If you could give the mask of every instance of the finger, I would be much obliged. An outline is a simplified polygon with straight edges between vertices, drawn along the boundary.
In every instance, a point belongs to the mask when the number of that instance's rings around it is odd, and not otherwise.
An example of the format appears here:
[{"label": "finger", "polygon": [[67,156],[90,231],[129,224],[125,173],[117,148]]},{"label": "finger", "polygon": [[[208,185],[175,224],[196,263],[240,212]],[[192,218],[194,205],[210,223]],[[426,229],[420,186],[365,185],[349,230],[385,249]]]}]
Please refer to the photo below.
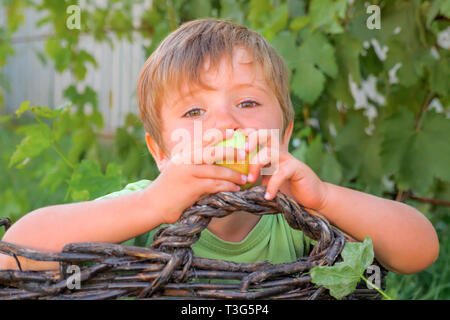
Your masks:
[{"label": "finger", "polygon": [[197,165],[193,166],[192,170],[193,170],[192,174],[194,177],[208,179],[225,180],[237,184],[245,184],[247,181],[247,176],[246,176],[235,170],[226,167],[208,164],[204,164],[202,165]]},{"label": "finger", "polygon": [[254,182],[258,179],[261,169],[262,168],[267,165],[271,163],[271,161],[270,148],[266,147],[264,147],[249,160],[249,164],[248,181],[250,182]]},{"label": "finger", "polygon": [[265,196],[264,196],[266,200],[272,200],[276,195],[278,191],[282,184],[292,176],[294,172],[294,168],[286,163],[286,165],[278,167],[271,176],[267,184]]},{"label": "finger", "polygon": [[271,140],[270,131],[266,129],[261,129],[251,132],[248,136],[247,142],[245,146],[245,150],[249,153],[253,152],[258,145],[260,149],[264,147],[265,146],[270,146],[271,144]]},{"label": "finger", "polygon": [[228,181],[216,179],[205,179],[203,182],[205,193],[210,194],[221,192],[235,192],[240,191],[240,186]]},{"label": "finger", "polygon": [[237,130],[240,131],[247,137],[247,141],[246,141],[244,149],[248,152],[249,145],[248,141],[248,137],[254,132],[257,130],[254,128],[245,128]]}]

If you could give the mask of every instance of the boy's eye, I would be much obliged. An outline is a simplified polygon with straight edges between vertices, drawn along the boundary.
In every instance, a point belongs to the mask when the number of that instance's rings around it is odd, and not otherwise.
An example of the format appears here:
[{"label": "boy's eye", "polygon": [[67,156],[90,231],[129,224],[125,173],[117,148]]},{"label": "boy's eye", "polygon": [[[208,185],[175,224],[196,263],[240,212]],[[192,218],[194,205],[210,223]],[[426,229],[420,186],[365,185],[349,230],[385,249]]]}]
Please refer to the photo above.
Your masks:
[{"label": "boy's eye", "polygon": [[[204,111],[204,110],[197,108],[193,109],[192,109],[185,113],[183,117],[195,117],[199,116],[205,112]],[[202,112],[203,112],[203,113],[199,113]]]},{"label": "boy's eye", "polygon": [[240,106],[240,108],[249,108],[259,106],[260,104],[255,101],[249,100],[242,102],[237,106]]},{"label": "boy's eye", "polygon": [[[197,108],[195,108],[190,110],[183,115],[183,117],[197,117],[202,115],[205,111],[203,109]],[[238,106],[240,108],[250,108],[255,107],[261,105],[257,102],[252,100],[246,100],[246,101],[239,103]]]}]

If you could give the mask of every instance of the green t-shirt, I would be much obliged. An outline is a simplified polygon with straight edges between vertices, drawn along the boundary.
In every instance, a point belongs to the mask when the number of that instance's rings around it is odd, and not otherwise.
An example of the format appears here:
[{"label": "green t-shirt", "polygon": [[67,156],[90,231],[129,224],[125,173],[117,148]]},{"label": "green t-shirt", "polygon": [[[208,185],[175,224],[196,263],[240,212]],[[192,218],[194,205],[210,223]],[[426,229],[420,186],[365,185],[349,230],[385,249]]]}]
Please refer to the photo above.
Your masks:
[{"label": "green t-shirt", "polygon": [[[302,231],[293,229],[289,226],[283,214],[271,214],[269,215],[263,215],[255,226],[243,240],[239,242],[232,242],[223,240],[216,236],[206,228],[203,230],[198,241],[191,245],[195,256],[200,257],[221,260],[250,263],[260,261],[268,261],[275,264],[294,261],[298,258],[309,254],[311,245],[315,242],[305,235]],[[152,182],[149,180],[142,180],[126,185],[124,189],[106,195],[95,200],[115,197],[144,189]],[[129,245],[149,247],[153,240],[153,235],[159,227],[148,232],[126,241],[121,244],[125,245]]]}]

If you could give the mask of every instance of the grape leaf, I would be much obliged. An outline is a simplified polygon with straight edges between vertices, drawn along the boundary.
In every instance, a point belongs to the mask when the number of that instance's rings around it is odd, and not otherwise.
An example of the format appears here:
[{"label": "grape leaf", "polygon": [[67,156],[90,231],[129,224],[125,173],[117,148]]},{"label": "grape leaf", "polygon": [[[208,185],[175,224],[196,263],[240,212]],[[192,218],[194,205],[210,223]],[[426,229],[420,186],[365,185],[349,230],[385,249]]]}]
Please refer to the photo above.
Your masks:
[{"label": "grape leaf", "polygon": [[323,90],[325,81],[325,77],[321,71],[320,71],[312,65],[301,59],[296,63],[296,70],[294,75],[292,79],[292,91],[299,97],[306,102],[311,103],[317,100]]},{"label": "grape leaf", "polygon": [[46,106],[34,106],[29,109],[35,114],[35,115],[43,117],[52,119],[56,118],[60,116],[63,110],[57,109],[54,110]]},{"label": "grape leaf", "polygon": [[51,129],[47,124],[41,123],[43,124],[35,124],[21,127],[21,132],[24,132],[26,135],[17,147],[15,151],[12,155],[10,159],[8,167],[10,168],[14,165],[19,164],[19,168],[24,166],[29,162],[23,160],[34,158],[50,147],[51,143]]},{"label": "grape leaf", "polygon": [[311,32],[306,29],[302,32],[302,37],[304,41],[299,49],[299,59],[303,60],[315,65],[326,74],[331,77],[336,77],[338,69],[335,56],[334,49],[324,34],[320,32]]},{"label": "grape leaf", "polygon": [[389,48],[386,59],[384,63],[384,67],[386,72],[393,68],[397,63],[401,63],[401,67],[397,70],[396,75],[400,84],[408,87],[414,85],[419,79],[419,75],[415,66],[416,62],[411,54],[405,54],[405,49],[403,44],[398,41],[391,41],[388,46]]},{"label": "grape leaf", "polygon": [[362,50],[362,43],[358,39],[351,37],[346,33],[336,37],[336,54],[340,73],[344,73],[344,80],[348,79],[348,74],[350,74],[353,80],[356,84],[360,85],[361,81],[361,76],[359,56]]},{"label": "grape leaf", "polygon": [[22,115],[22,114],[29,110],[30,106],[30,102],[28,100],[23,102],[22,102],[18,109],[15,113],[19,119]]},{"label": "grape leaf", "polygon": [[314,28],[324,27],[327,32],[334,33],[339,33],[343,32],[343,28],[341,26],[338,21],[339,18],[344,18],[346,10],[347,0],[339,0],[335,1],[331,0],[312,0],[310,6],[309,14],[311,18],[311,23]]},{"label": "grape leaf", "polygon": [[305,15],[305,8],[306,4],[304,0],[287,0],[288,7],[289,11],[289,14],[294,17],[300,17]]},{"label": "grape leaf", "polygon": [[77,167],[73,173],[69,186],[73,201],[84,201],[99,197],[107,193],[121,189],[122,185],[122,174],[121,167],[115,163],[109,163],[104,174],[101,171],[98,163],[88,159],[84,159]]},{"label": "grape leaf", "polygon": [[282,57],[286,64],[291,71],[295,66],[296,62],[299,58],[299,54],[294,35],[290,32],[285,30],[280,32],[273,38],[271,42],[273,46]]},{"label": "grape leaf", "polygon": [[434,62],[430,69],[430,77],[429,79],[430,87],[433,92],[444,96],[448,95],[449,90],[449,86],[448,82],[450,78],[450,64],[449,66],[450,55],[444,51],[443,51],[439,60]]},{"label": "grape leaf", "polygon": [[343,169],[346,181],[357,178],[370,192],[381,193],[381,178],[383,173],[381,159],[379,155],[381,144],[381,137],[378,129],[369,136],[364,130],[369,124],[367,118],[363,116],[361,112],[347,114],[346,119],[346,124],[338,133],[336,137],[334,146]]},{"label": "grape leaf", "polygon": [[325,79],[324,73],[331,77],[336,77],[338,69],[334,53],[334,49],[329,42],[325,35],[320,32],[314,32],[304,29],[302,33],[303,42],[299,48],[298,53],[298,58],[295,65],[297,70],[292,78],[292,90],[297,96],[306,102],[310,103],[314,103],[318,98],[324,89]]},{"label": "grape leaf", "polygon": [[311,20],[309,16],[300,16],[302,17],[297,17],[292,20],[289,27],[293,31],[298,31],[304,28],[310,21]]},{"label": "grape leaf", "polygon": [[271,41],[278,32],[286,28],[288,21],[289,16],[288,13],[288,9],[287,4],[283,4],[271,12],[269,19],[265,21],[263,31],[262,29],[261,33],[267,40]]},{"label": "grape leaf", "polygon": [[397,113],[388,118],[383,122],[382,129],[384,133],[384,137],[381,148],[381,156],[385,173],[390,173],[394,174],[395,179],[401,189],[411,189],[420,192],[426,192],[431,186],[434,178],[442,179],[446,181],[450,181],[450,174],[448,168],[448,163],[450,163],[450,146],[444,137],[450,136],[450,122],[443,114],[439,114],[433,111],[427,111],[423,117],[421,126],[417,125],[416,120],[411,112],[404,108]]},{"label": "grape leaf", "polygon": [[251,28],[256,29],[258,29],[264,26],[265,21],[268,17],[270,13],[273,8],[270,0],[251,0],[249,5],[250,7],[248,18]]},{"label": "grape leaf", "polygon": [[244,11],[242,8],[241,2],[236,0],[220,0],[221,12],[220,10],[221,18],[229,18],[240,24],[243,24],[244,20]]},{"label": "grape leaf", "polygon": [[305,159],[305,163],[310,166],[313,171],[322,179],[325,181],[336,184],[341,182],[342,174],[342,170],[340,165],[335,156],[325,151],[325,148],[321,140],[321,136],[317,135],[310,145],[306,152]]},{"label": "grape leaf", "polygon": [[311,282],[329,289],[331,295],[337,299],[341,299],[354,291],[364,272],[372,263],[374,258],[374,254],[372,242],[370,238],[366,237],[363,243],[357,242],[347,242],[341,254],[344,262],[339,262],[332,266],[316,266],[310,270]]}]

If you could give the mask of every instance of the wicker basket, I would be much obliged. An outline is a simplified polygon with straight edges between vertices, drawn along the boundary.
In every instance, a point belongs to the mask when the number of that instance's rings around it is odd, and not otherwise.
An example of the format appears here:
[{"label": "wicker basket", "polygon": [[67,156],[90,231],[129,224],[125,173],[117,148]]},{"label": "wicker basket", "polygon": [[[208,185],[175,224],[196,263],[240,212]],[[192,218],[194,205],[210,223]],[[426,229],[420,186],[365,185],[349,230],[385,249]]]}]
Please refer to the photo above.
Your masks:
[{"label": "wicker basket", "polygon": [[[290,197],[280,192],[271,202],[264,199],[265,186],[257,186],[245,191],[217,193],[201,199],[184,211],[177,224],[166,226],[159,229],[150,248],[101,243],[75,243],[66,245],[60,253],[39,252],[0,241],[0,252],[15,257],[20,270],[0,270],[0,299],[112,299],[123,298],[156,299],[183,298],[196,299],[333,299],[324,287],[318,287],[311,283],[311,277],[305,273],[316,265],[332,265],[341,259],[340,254],[346,241],[345,237],[339,230],[332,226],[318,213],[312,214]],[[267,262],[247,263],[239,263],[194,257],[191,246],[199,237],[201,232],[213,217],[223,217],[236,211],[242,211],[258,215],[283,213],[291,227],[302,231],[309,237],[317,241],[309,255],[288,263],[272,264]],[[60,267],[59,271],[21,271],[17,256],[22,256],[34,260],[59,262]],[[354,292],[345,298],[350,299],[380,299],[381,295],[377,291],[367,288],[365,283],[360,282]],[[78,266],[80,285],[75,287],[68,285],[74,281],[74,274],[67,272],[69,266]],[[384,289],[387,270],[379,266],[382,272],[382,289]],[[11,225],[9,219],[0,219],[0,225],[4,225],[6,229]]]}]

